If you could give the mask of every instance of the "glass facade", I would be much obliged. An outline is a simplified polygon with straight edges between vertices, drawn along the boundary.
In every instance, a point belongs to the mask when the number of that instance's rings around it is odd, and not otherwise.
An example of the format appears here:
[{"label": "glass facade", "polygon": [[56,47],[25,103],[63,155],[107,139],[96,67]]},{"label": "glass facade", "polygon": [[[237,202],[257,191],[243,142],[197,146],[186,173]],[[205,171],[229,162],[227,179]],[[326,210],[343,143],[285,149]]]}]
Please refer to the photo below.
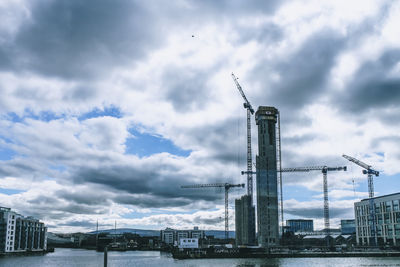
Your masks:
[{"label": "glass facade", "polygon": [[395,194],[387,195],[374,198],[376,229],[376,237],[371,236],[371,232],[372,222],[368,215],[369,199],[365,199],[355,203],[356,227],[356,233],[357,243],[360,245],[372,245],[375,238],[376,244],[380,246],[385,245],[391,245],[400,246],[400,213],[399,209],[400,193]]}]

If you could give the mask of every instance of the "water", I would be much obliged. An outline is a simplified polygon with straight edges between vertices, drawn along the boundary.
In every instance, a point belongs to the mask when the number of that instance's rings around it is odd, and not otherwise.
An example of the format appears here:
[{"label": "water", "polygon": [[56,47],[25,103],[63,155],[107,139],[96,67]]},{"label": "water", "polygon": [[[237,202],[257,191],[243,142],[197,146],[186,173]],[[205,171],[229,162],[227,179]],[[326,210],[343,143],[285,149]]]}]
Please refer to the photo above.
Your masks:
[{"label": "water", "polygon": [[[174,260],[170,254],[156,251],[138,251],[116,252],[112,251],[108,253],[108,267],[123,266],[155,266],[159,267],[178,266],[188,266],[192,267],[201,266],[233,266],[248,267],[252,266],[279,267],[303,267],[342,266],[400,266],[400,257],[380,258],[298,258],[276,259],[207,259],[185,260]],[[49,253],[43,256],[36,256],[12,257],[0,258],[0,266],[23,267],[43,267],[47,266],[54,267],[73,267],[77,266],[88,267],[103,267],[103,253],[90,250],[59,248],[53,253]]]}]

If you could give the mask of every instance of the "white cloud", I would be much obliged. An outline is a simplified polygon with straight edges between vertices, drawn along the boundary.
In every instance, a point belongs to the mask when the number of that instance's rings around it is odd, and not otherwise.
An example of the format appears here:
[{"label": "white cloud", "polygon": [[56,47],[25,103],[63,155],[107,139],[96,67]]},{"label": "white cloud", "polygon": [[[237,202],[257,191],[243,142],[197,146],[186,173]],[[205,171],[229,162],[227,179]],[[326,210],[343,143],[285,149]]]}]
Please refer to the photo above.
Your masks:
[{"label": "white cloud", "polygon": [[[254,108],[258,105],[276,105],[281,111],[284,167],[324,165],[334,166],[353,165],[340,156],[344,153],[360,158],[387,174],[400,174],[399,133],[398,123],[386,123],[399,114],[399,110],[375,99],[368,100],[377,104],[361,115],[340,105],[342,96],[354,91],[353,82],[366,78],[356,75],[366,64],[377,62],[388,49],[400,49],[397,12],[400,4],[383,1],[334,1],[321,3],[317,1],[290,1],[271,13],[247,9],[234,14],[223,15],[220,7],[203,5],[201,13],[186,0],[174,4],[185,11],[177,13],[168,7],[160,14],[151,4],[143,4],[151,22],[144,21],[146,30],[105,23],[96,37],[83,29],[75,44],[68,34],[77,33],[73,28],[70,32],[36,29],[50,44],[42,56],[29,56],[36,51],[32,38],[23,39],[24,30],[37,11],[22,1],[9,1],[0,3],[0,14],[5,14],[0,30],[0,61],[12,50],[14,54],[13,62],[0,62],[0,144],[17,152],[14,159],[0,161],[0,187],[25,191],[14,195],[0,195],[0,202],[22,211],[32,210],[54,226],[62,220],[78,223],[82,220],[93,224],[97,218],[104,224],[113,224],[113,219],[126,226],[140,225],[158,228],[170,225],[190,229],[194,223],[207,230],[207,220],[217,220],[222,213],[220,198],[211,192],[193,192],[179,191],[180,184],[218,182],[245,182],[239,171],[245,168],[245,111],[242,106],[242,100],[229,74],[234,71]],[[165,138],[180,148],[192,151],[187,158],[164,153],[142,157],[125,154],[130,128]],[[358,167],[354,166],[347,172],[328,173],[333,210],[345,207],[346,213],[332,216],[350,216],[352,201],[340,199],[353,197],[352,179],[358,184],[365,180]],[[322,191],[322,173],[316,172],[305,175],[284,175],[284,184],[306,188],[318,194]],[[309,196],[310,201],[297,201],[285,196],[285,207],[294,211],[300,208],[319,210],[323,205]],[[78,118],[96,108],[101,110],[112,105],[121,111],[121,118],[106,116],[86,119]],[[385,79],[399,79],[399,62],[391,64]],[[85,196],[95,191],[105,199],[101,206],[91,203]],[[252,117],[253,141],[253,154],[257,153],[256,125]],[[56,117],[49,121],[40,118],[42,112],[47,112]],[[82,228],[65,225],[54,229],[65,231]],[[124,218],[131,213],[142,213],[139,219]],[[52,46],[50,41],[66,41],[65,46]],[[122,38],[126,32],[132,32],[133,40]],[[22,45],[20,40],[32,41],[33,46]],[[321,219],[315,214],[316,226],[322,226]],[[361,198],[366,195],[357,188],[356,197]],[[165,205],[163,214],[151,214]],[[91,29],[83,20],[76,25]],[[37,19],[37,27],[43,27],[45,21]],[[212,225],[223,229],[223,221]],[[21,117],[13,121],[12,111]],[[339,217],[332,217],[333,224],[337,224]],[[135,22],[129,21],[125,26],[133,27]],[[350,99],[351,106],[360,100]],[[308,58],[302,58],[302,52],[307,52]],[[218,209],[209,211],[217,202]],[[45,209],[48,214],[40,213],[38,209]],[[311,74],[301,75],[314,68]]]}]

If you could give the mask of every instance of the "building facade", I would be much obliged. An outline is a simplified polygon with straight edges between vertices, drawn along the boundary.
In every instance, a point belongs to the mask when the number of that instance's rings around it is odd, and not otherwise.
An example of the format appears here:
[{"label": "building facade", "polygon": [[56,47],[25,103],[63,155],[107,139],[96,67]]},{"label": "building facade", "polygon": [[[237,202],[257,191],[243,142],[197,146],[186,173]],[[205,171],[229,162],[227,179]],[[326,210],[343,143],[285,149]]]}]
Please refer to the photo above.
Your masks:
[{"label": "building facade", "polygon": [[295,233],[298,232],[312,232],[314,231],[313,226],[313,220],[297,219],[292,219],[290,220],[286,220],[286,227],[287,231]]},{"label": "building facade", "polygon": [[205,231],[203,230],[199,230],[198,227],[194,227],[194,229],[192,230],[179,230],[168,228],[165,229],[160,231],[161,241],[168,245],[177,245],[179,244],[181,239],[194,239],[192,238],[199,240],[205,238]]},{"label": "building facade", "polygon": [[183,238],[179,240],[179,244],[178,246],[179,248],[188,249],[194,249],[199,248],[199,242],[198,238]]},{"label": "building facade", "polygon": [[276,127],[278,112],[276,108],[272,107],[260,106],[255,115],[256,123],[258,126],[258,154],[256,157],[256,165],[257,175],[256,179],[257,201],[257,218],[258,240],[258,244],[264,247],[275,246],[279,244],[279,229],[278,206],[277,177],[277,162],[276,139]]},{"label": "building facade", "polygon": [[348,235],[355,234],[356,232],[356,230],[355,219],[348,219],[346,220],[341,220],[341,234],[344,235]]},{"label": "building facade", "polygon": [[43,223],[36,219],[31,217],[25,217],[11,210],[10,208],[0,207],[0,252],[10,253],[11,252],[36,251],[47,250],[47,228]]},{"label": "building facade", "polygon": [[255,209],[252,203],[250,196],[245,195],[238,199],[235,200],[235,231],[236,245],[255,245]]},{"label": "building facade", "polygon": [[400,246],[400,211],[399,207],[400,197],[400,193],[396,193],[394,194],[386,195],[373,198],[375,211],[376,233],[376,238],[371,235],[371,231],[372,223],[369,214],[369,199],[364,199],[354,204],[355,212],[356,236],[357,245],[373,245],[374,243],[378,245],[383,245],[387,244],[396,246]]}]

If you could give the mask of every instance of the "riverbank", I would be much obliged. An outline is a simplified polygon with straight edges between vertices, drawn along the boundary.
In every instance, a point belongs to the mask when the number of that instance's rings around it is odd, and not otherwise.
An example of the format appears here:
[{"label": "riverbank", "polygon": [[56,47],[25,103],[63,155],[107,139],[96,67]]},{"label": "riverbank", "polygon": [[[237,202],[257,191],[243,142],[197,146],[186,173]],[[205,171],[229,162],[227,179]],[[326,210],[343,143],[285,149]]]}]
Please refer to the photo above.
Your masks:
[{"label": "riverbank", "polygon": [[[230,258],[186,260],[179,260],[172,258],[171,253],[167,253],[156,251],[128,251],[124,252],[112,251],[108,253],[108,266],[128,266],[165,267],[185,267],[189,266],[194,267],[211,266],[234,267],[241,267],[245,266],[260,267],[266,266],[271,267],[290,267],[307,266],[322,267],[326,266],[333,267],[346,267],[361,266],[365,267],[388,266],[395,266],[400,267],[400,257],[353,257],[331,258],[234,258]],[[55,253],[48,253],[42,256],[10,257],[0,258],[0,266],[19,266],[40,267],[47,266],[70,267],[96,267],[103,266],[104,260],[104,253],[93,250],[62,248],[56,248]]]},{"label": "riverbank", "polygon": [[42,250],[24,251],[18,251],[3,253],[5,252],[0,253],[0,258],[5,257],[23,256],[38,256],[53,252],[54,252],[54,248],[51,248],[47,250]]},{"label": "riverbank", "polygon": [[300,251],[278,252],[267,252],[261,249],[255,249],[226,248],[222,249],[206,249],[184,250],[176,250],[171,253],[174,259],[200,259],[237,258],[327,258],[350,257],[399,257],[400,260],[400,251],[375,251],[331,252]]}]

